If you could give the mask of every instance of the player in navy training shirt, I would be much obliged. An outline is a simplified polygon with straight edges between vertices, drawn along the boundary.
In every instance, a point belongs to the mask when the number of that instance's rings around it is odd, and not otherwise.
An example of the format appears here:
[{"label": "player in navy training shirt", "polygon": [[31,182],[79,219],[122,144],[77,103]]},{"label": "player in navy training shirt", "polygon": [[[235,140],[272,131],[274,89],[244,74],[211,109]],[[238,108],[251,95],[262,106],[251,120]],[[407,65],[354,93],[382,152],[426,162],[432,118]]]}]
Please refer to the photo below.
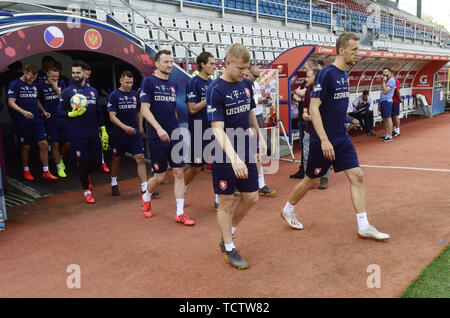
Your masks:
[{"label": "player in navy training shirt", "polygon": [[35,179],[30,172],[28,167],[30,146],[32,143],[37,142],[39,147],[39,153],[43,168],[43,172],[42,177],[46,179],[54,180],[59,178],[52,175],[48,168],[48,144],[41,112],[46,119],[51,115],[43,109],[38,99],[38,92],[35,82],[37,75],[37,68],[33,65],[27,65],[24,69],[24,73],[21,77],[16,79],[9,84],[7,95],[9,107],[14,111],[14,120],[18,142],[21,147],[21,156],[23,167],[23,174],[24,178],[31,181]]},{"label": "player in navy training shirt", "polygon": [[[253,110],[255,106],[251,81],[243,77],[250,64],[250,55],[246,47],[241,44],[233,44],[228,49],[225,60],[226,69],[224,73],[209,85],[206,98],[208,118],[214,132],[215,140],[220,146],[216,151],[212,164],[212,174],[214,191],[219,197],[217,217],[222,239],[220,243],[220,248],[225,254],[226,260],[233,266],[240,269],[248,268],[248,264],[239,254],[233,242],[233,236],[239,224],[251,208],[259,200],[258,173],[255,159],[256,151],[256,134],[258,134],[259,147],[261,155],[265,155],[267,147],[259,127]],[[236,205],[234,193],[237,187],[241,194]]]},{"label": "player in navy training shirt", "polygon": [[[54,66],[49,66],[47,73],[47,79],[37,83],[38,93],[38,97],[43,107],[51,116],[45,120],[45,124],[48,142],[50,143],[52,155],[57,167],[58,177],[66,177],[64,162],[62,162],[62,156],[66,156],[70,148],[68,130],[68,124],[66,119],[60,117],[58,113],[58,108],[61,92],[65,89],[65,85],[59,78],[59,70]],[[60,153],[59,146],[63,145]]]},{"label": "player in navy training shirt", "polygon": [[[64,118],[68,119],[70,136],[71,152],[78,163],[78,170],[81,183],[84,190],[84,198],[87,203],[96,203],[90,190],[91,184],[89,174],[101,165],[101,148],[107,149],[108,145],[108,137],[104,124],[102,111],[101,107],[98,103],[98,93],[96,89],[85,84],[84,66],[84,62],[79,61],[75,61],[72,65],[72,73],[73,83],[61,93],[59,108],[59,114]],[[70,100],[74,94],[80,94],[85,96],[88,101],[88,105],[77,110],[71,106]],[[99,126],[102,132],[102,146],[100,145],[99,134]]]},{"label": "player in navy training shirt", "polygon": [[[211,53],[204,51],[197,58],[197,68],[200,72],[190,79],[186,88],[186,100],[189,113],[190,150],[190,163],[191,167],[185,172],[185,181],[186,187],[202,169],[206,163],[209,163],[209,158],[204,158],[203,152],[209,141],[203,138],[205,131],[211,127],[208,119],[206,105],[206,94],[207,88],[212,82],[210,76],[214,74],[215,66],[215,61],[214,57]],[[216,207],[218,203],[216,194]]]},{"label": "player in navy training shirt", "polygon": [[125,71],[121,74],[120,81],[120,87],[110,94],[107,109],[111,122],[115,125],[113,128],[111,141],[112,153],[113,151],[111,166],[111,177],[112,195],[117,196],[120,194],[118,189],[117,178],[121,158],[126,151],[130,151],[137,163],[137,171],[138,175],[141,180],[141,192],[144,193],[147,188],[147,177],[144,152],[144,146],[142,136],[143,131],[142,120],[140,113],[140,103],[138,93],[132,89],[133,83],[133,74],[129,71]]},{"label": "player in navy training shirt", "polygon": [[154,173],[153,177],[149,179],[147,191],[142,196],[142,209],[145,216],[149,218],[152,216],[151,203],[151,197],[157,186],[165,180],[166,171],[169,163],[172,169],[175,181],[174,188],[177,209],[175,219],[176,222],[186,225],[194,225],[194,221],[184,212],[184,190],[185,186],[184,177],[184,164],[182,154],[171,153],[177,142],[171,139],[174,131],[179,128],[176,112],[177,88],[176,83],[169,80],[169,76],[173,68],[173,61],[170,50],[161,50],[155,56],[155,63],[156,69],[153,74],[143,79],[140,90],[141,113],[147,121],[147,130],[148,144],[152,166]]},{"label": "player in navy training shirt", "polygon": [[380,232],[368,222],[365,203],[365,188],[363,182],[363,173],[359,166],[358,157],[345,127],[345,121],[349,98],[349,83],[346,69],[356,63],[359,47],[359,37],[352,33],[346,32],[339,37],[336,44],[337,57],[333,63],[325,67],[316,75],[310,106],[310,114],[314,128],[311,133],[310,150],[305,178],[295,186],[291,193],[288,201],[282,211],[282,216],[292,228],[297,229],[304,228],[296,218],[294,212],[294,207],[306,194],[313,187],[317,187],[321,176],[325,174],[332,164],[335,172],[344,171],[350,183],[352,200],[358,224],[358,236],[362,238],[372,238],[378,240],[387,240],[390,235]]}]

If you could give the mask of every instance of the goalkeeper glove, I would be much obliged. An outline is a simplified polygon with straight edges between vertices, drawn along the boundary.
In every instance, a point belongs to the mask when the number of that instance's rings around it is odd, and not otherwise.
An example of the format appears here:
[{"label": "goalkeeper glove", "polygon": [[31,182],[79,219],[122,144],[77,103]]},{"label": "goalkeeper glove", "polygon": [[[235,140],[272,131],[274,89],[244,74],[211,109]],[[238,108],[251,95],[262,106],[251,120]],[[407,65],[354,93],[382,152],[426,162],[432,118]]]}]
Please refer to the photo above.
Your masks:
[{"label": "goalkeeper glove", "polygon": [[68,116],[72,118],[77,117],[82,115],[86,112],[87,108],[86,107],[82,107],[78,109],[75,107],[74,107],[71,112],[68,112]]},{"label": "goalkeeper glove", "polygon": [[100,127],[101,131],[101,137],[102,149],[106,151],[109,147],[108,143],[109,141],[109,137],[106,131],[105,125]]}]

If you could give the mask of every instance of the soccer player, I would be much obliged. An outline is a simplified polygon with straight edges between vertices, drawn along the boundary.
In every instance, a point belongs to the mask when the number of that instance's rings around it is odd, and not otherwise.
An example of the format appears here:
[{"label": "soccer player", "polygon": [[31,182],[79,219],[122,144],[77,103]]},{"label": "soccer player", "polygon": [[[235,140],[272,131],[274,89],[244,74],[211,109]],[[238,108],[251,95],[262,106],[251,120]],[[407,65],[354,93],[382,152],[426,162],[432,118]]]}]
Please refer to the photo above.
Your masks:
[{"label": "soccer player", "polygon": [[400,82],[397,77],[394,77],[394,73],[391,69],[390,72],[393,77],[395,81],[395,88],[393,96],[392,113],[393,131],[391,136],[396,137],[400,136],[400,117],[399,119],[400,112],[401,94],[400,89],[401,87]]},{"label": "soccer player", "polygon": [[378,109],[381,113],[385,128],[385,135],[377,139],[386,142],[392,142],[393,140],[392,134],[393,128],[392,116],[393,110],[392,108],[393,104],[393,98],[395,87],[395,80],[389,67],[383,67],[383,80],[382,89],[380,95],[380,103]]},{"label": "soccer player", "polygon": [[[72,65],[72,75],[73,83],[61,93],[59,108],[59,113],[63,118],[67,118],[69,123],[69,129],[71,150],[72,154],[78,163],[78,173],[84,192],[84,198],[86,202],[92,204],[96,202],[90,190],[92,187],[89,174],[99,167],[101,163],[101,149],[108,149],[108,144],[109,138],[104,125],[102,110],[98,102],[98,93],[96,89],[85,84],[85,78],[84,69],[85,63],[81,61],[74,61]],[[87,107],[76,108],[71,106],[71,99],[76,94],[84,95],[88,101]],[[100,140],[98,135],[99,127],[100,127],[102,138],[102,145],[100,145]]]},{"label": "soccer player", "polygon": [[48,166],[48,144],[41,112],[45,119],[51,115],[43,109],[38,99],[38,91],[35,82],[38,71],[36,66],[32,65],[27,65],[24,69],[24,73],[21,77],[14,80],[10,83],[7,94],[8,98],[8,105],[14,112],[14,120],[16,127],[16,134],[18,142],[21,146],[21,156],[23,167],[23,175],[25,179],[32,181],[34,178],[31,174],[28,167],[29,159],[30,145],[35,142],[38,142],[40,159],[43,167],[43,172],[42,177],[45,179],[54,180],[59,179],[50,173]]},{"label": "soccer player", "polygon": [[323,68],[318,74],[315,81],[310,107],[310,114],[314,128],[311,133],[310,150],[305,178],[294,187],[290,194],[289,199],[282,211],[281,215],[293,229],[302,229],[303,225],[298,221],[294,213],[294,207],[306,194],[313,186],[317,186],[321,176],[333,165],[335,173],[344,171],[350,183],[351,197],[356,216],[358,227],[357,235],[361,238],[372,238],[378,240],[387,240],[389,235],[378,231],[375,227],[369,224],[366,211],[365,194],[365,188],[363,182],[363,173],[359,165],[357,155],[344,124],[349,100],[349,86],[347,68],[356,63],[359,46],[359,37],[352,33],[346,32],[339,36],[336,45],[337,55],[333,63]]},{"label": "soccer player", "polygon": [[[186,89],[186,98],[189,116],[190,148],[191,167],[185,171],[185,185],[187,187],[197,174],[200,173],[208,158],[204,158],[203,152],[208,141],[203,139],[204,134],[207,129],[211,127],[208,118],[206,108],[206,90],[212,81],[210,76],[214,74],[215,66],[215,57],[210,53],[205,51],[198,55],[196,59],[198,74],[191,78],[188,83]],[[217,209],[218,201],[218,197],[216,194],[215,208]]]},{"label": "soccer player", "polygon": [[148,123],[147,128],[148,145],[154,174],[149,180],[147,190],[142,196],[142,208],[144,215],[148,218],[152,217],[151,200],[152,194],[160,183],[164,182],[167,168],[170,163],[174,177],[174,192],[176,200],[176,211],[175,222],[190,226],[195,223],[184,211],[184,191],[185,187],[184,174],[184,162],[181,154],[176,158],[172,157],[172,150],[177,142],[171,139],[172,132],[177,129],[179,125],[176,113],[177,85],[168,78],[173,68],[173,59],[169,50],[160,50],[155,56],[155,63],[156,69],[153,74],[143,79],[140,91],[141,113]]},{"label": "soccer player", "polygon": [[127,150],[131,152],[137,164],[137,171],[138,175],[141,180],[141,193],[145,193],[147,186],[147,178],[144,151],[144,146],[142,136],[143,131],[142,120],[140,113],[140,106],[138,93],[132,89],[133,83],[133,74],[129,71],[125,71],[121,73],[120,82],[120,87],[110,94],[107,108],[111,122],[115,125],[112,132],[111,145],[113,152],[111,166],[111,177],[112,195],[116,196],[120,195],[117,183],[117,179],[119,168],[121,158]]},{"label": "soccer player", "polygon": [[[261,155],[265,155],[267,148],[264,138],[260,130],[253,110],[255,106],[252,89],[252,82],[243,76],[250,65],[250,55],[248,49],[243,44],[233,44],[228,48],[225,59],[226,68],[223,74],[211,83],[207,91],[207,113],[215,136],[215,140],[220,146],[216,151],[212,164],[212,175],[214,192],[219,195],[219,202],[217,218],[222,238],[219,245],[225,256],[226,260],[233,266],[240,269],[248,268],[248,264],[239,254],[233,242],[233,237],[239,224],[251,208],[259,200],[258,172],[255,160],[255,156],[257,152],[255,140],[257,133],[258,137],[258,144]],[[240,197],[236,197],[238,201],[236,204],[234,195],[236,187],[240,192]]]},{"label": "soccer player", "polygon": [[[65,167],[62,157],[68,154],[70,148],[68,132],[68,124],[66,119],[60,117],[58,113],[58,108],[61,92],[65,89],[65,85],[59,78],[59,71],[56,66],[49,66],[46,75],[47,79],[37,83],[38,95],[39,100],[45,110],[50,113],[50,117],[45,120],[45,124],[47,135],[47,139],[51,146],[51,152],[57,168],[58,177],[66,178]],[[60,144],[62,146],[61,153],[59,148]]]},{"label": "soccer player", "polygon": [[49,67],[53,66],[55,65],[55,61],[54,58],[48,55],[47,55],[42,58],[42,69],[39,71],[38,72],[37,81],[39,82],[47,80],[47,74]]},{"label": "soccer player", "polygon": [[[261,71],[257,65],[253,64],[250,67],[248,71],[249,78],[252,82],[253,88],[255,106],[254,112],[260,129],[264,129],[264,107],[266,107],[268,103],[268,100],[263,98],[260,91],[260,86],[258,80],[261,74]],[[258,182],[260,195],[272,195],[276,193],[276,190],[271,189],[265,184],[264,171],[261,161],[260,155],[258,153],[257,156]]]}]

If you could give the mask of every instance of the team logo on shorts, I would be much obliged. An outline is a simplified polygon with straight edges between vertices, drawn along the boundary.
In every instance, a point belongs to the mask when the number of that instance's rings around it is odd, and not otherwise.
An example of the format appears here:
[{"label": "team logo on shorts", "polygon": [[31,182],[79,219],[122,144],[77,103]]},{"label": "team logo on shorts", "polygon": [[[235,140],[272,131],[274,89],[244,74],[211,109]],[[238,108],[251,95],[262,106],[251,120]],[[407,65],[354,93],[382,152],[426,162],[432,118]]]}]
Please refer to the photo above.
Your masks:
[{"label": "team logo on shorts", "polygon": [[113,148],[113,153],[116,154],[117,153],[117,149],[115,148]]},{"label": "team logo on shorts", "polygon": [[321,173],[322,169],[320,168],[316,168],[314,171],[315,175],[317,175]]},{"label": "team logo on shorts", "polygon": [[81,153],[78,149],[76,152],[76,156],[79,157],[81,156]]},{"label": "team logo on shorts", "polygon": [[248,98],[249,96],[250,98],[250,90],[247,88],[245,88],[245,92]]},{"label": "team logo on shorts", "polygon": [[24,138],[22,137],[21,136],[20,140],[23,144],[24,141]]},{"label": "team logo on shorts", "polygon": [[159,169],[159,164],[155,163],[154,166],[154,168],[157,172]]},{"label": "team logo on shorts", "polygon": [[176,92],[174,87],[172,85],[170,88],[173,94],[174,93]]},{"label": "team logo on shorts", "polygon": [[219,185],[221,189],[222,191],[223,189],[223,191],[227,189],[227,182],[223,180],[221,180],[220,182],[219,180]]}]

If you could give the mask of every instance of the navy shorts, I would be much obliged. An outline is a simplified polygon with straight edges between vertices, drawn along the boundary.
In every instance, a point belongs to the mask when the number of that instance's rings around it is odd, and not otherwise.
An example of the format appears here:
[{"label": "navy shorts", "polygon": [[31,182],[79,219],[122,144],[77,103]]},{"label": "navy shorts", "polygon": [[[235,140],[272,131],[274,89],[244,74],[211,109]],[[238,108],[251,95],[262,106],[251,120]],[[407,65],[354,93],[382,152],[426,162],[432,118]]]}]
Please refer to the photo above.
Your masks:
[{"label": "navy shorts", "polygon": [[64,126],[62,126],[46,125],[47,137],[49,143],[58,143],[62,144],[69,141],[69,131],[68,127]]},{"label": "navy shorts", "polygon": [[256,163],[246,163],[248,171],[248,179],[238,179],[235,175],[234,171],[230,163],[212,163],[212,178],[214,190],[215,194],[227,195],[231,195],[235,193],[235,189],[241,192],[247,193],[258,191],[259,187],[258,180],[258,172],[257,168]]},{"label": "navy shorts", "polygon": [[212,158],[205,158],[203,154],[205,147],[213,140],[203,140],[204,131],[201,136],[196,136],[192,130],[190,130],[190,165],[196,167],[200,167],[208,163],[210,163],[211,159]]},{"label": "navy shorts", "polygon": [[16,132],[17,140],[20,145],[30,145],[36,142],[47,140],[47,137],[44,124],[42,121],[32,121],[26,122],[20,121],[22,122],[16,121]]},{"label": "navy shorts", "polygon": [[135,135],[113,133],[111,141],[112,154],[115,156],[123,157],[126,151],[129,151],[133,156],[137,154],[144,154],[144,145],[143,141],[142,136],[138,131]]},{"label": "navy shorts", "polygon": [[76,160],[87,160],[97,162],[101,162],[101,158],[102,152],[99,135],[98,137],[97,135],[92,137],[85,137],[71,138],[70,141],[71,146],[70,147],[72,155]]},{"label": "navy shorts", "polygon": [[179,146],[179,151],[175,151],[172,155],[172,151],[175,146],[178,146],[179,141],[173,141],[166,143],[164,143],[158,140],[148,139],[148,144],[152,166],[154,173],[162,173],[166,171],[169,163],[172,168],[184,167],[183,154],[183,150],[181,146]]},{"label": "navy shorts", "polygon": [[392,116],[398,116],[400,113],[400,103],[393,103],[392,106]]},{"label": "navy shorts", "polygon": [[388,118],[392,117],[393,106],[392,104],[394,103],[386,101],[382,101],[381,104],[380,108],[381,112],[381,117],[384,118]]},{"label": "navy shorts", "polygon": [[352,117],[347,115],[345,119],[345,122],[349,124],[350,124],[356,119]]},{"label": "navy shorts", "polygon": [[341,137],[332,142],[335,154],[335,159],[334,161],[326,159],[323,155],[323,153],[320,140],[314,139],[310,139],[310,149],[306,174],[310,178],[316,178],[324,176],[332,164],[335,173],[357,167],[359,167],[359,161],[354,147],[349,137],[345,136],[346,137]]}]

